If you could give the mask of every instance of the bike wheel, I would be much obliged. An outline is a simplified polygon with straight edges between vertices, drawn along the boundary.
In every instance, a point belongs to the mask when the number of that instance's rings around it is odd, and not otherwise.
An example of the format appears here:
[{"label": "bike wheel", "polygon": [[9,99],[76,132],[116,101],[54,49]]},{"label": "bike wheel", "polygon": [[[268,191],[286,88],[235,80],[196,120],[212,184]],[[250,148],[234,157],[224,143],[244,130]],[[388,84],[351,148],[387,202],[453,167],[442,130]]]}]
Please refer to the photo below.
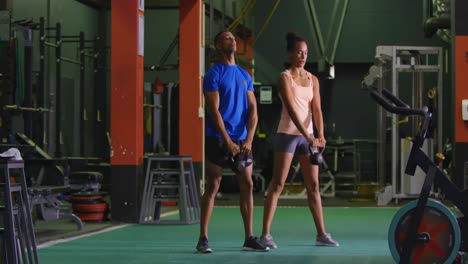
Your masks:
[{"label": "bike wheel", "polygon": [[[447,207],[437,201],[429,199],[420,223],[417,234],[418,239],[411,252],[410,263],[452,263],[456,257],[459,250],[461,237],[457,219]],[[400,209],[392,220],[388,234],[389,247],[393,258],[398,264],[406,240],[410,222],[418,201],[417,200],[409,203]]]}]

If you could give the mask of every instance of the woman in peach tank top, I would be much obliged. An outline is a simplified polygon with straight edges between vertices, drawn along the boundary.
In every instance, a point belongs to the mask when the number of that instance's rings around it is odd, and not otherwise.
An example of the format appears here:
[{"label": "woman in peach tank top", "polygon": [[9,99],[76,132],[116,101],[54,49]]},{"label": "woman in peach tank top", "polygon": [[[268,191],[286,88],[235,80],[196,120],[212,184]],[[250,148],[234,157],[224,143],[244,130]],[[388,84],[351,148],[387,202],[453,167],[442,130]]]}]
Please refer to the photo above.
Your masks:
[{"label": "woman in peach tank top", "polygon": [[[298,155],[307,194],[308,203],[315,224],[317,235],[315,241],[316,246],[340,246],[325,230],[319,186],[319,169],[317,165],[312,165],[309,160],[309,145],[316,147],[324,147],[326,143],[324,135],[319,86],[319,82],[316,77],[304,69],[307,58],[308,48],[304,38],[295,33],[288,33],[286,37],[288,57],[291,64],[279,77],[279,92],[282,103],[282,114],[275,138],[275,147],[273,177],[269,187],[265,203],[261,241],[266,246],[273,248],[278,248],[270,233],[270,228],[277,206],[278,199],[282,191],[289,172],[294,155]],[[317,130],[317,135],[313,134],[312,116]]]}]

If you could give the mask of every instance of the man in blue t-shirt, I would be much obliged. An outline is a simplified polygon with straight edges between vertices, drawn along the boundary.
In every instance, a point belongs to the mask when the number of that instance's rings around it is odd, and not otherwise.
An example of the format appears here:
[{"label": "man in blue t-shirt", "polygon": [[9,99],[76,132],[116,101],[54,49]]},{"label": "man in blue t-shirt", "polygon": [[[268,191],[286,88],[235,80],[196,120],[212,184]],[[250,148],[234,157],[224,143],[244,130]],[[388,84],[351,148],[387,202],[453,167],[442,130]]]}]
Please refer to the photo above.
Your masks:
[{"label": "man in blue t-shirt", "polygon": [[270,249],[262,245],[257,238],[253,236],[253,196],[252,165],[253,159],[251,148],[257,123],[257,116],[256,101],[251,77],[247,72],[237,65],[235,61],[236,43],[235,38],[230,31],[222,31],[216,35],[214,42],[220,58],[218,62],[205,74],[203,86],[208,116],[206,120],[205,141],[205,150],[206,158],[205,171],[207,179],[206,187],[201,202],[200,236],[196,248],[199,253],[211,253],[212,249],[208,245],[208,225],[212,212],[216,195],[219,189],[224,167],[229,167],[235,172],[239,183],[241,212],[244,224],[245,234],[244,250],[255,251],[266,251]]}]

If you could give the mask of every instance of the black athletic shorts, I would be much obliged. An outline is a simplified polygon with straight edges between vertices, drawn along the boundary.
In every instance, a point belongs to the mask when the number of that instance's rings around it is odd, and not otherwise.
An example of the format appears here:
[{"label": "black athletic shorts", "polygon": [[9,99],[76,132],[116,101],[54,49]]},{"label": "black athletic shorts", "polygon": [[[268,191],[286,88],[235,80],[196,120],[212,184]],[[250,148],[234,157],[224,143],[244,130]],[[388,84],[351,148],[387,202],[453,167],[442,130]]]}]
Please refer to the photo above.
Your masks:
[{"label": "black athletic shorts", "polygon": [[[229,154],[226,146],[223,139],[211,136],[207,136],[205,139],[205,155],[208,160],[224,168],[232,168],[235,172],[235,164],[234,164],[236,160],[241,160],[245,161],[245,167],[250,166],[253,162],[253,155],[251,150],[247,155],[239,154],[233,157]],[[241,141],[234,141],[234,143],[240,145]]]}]

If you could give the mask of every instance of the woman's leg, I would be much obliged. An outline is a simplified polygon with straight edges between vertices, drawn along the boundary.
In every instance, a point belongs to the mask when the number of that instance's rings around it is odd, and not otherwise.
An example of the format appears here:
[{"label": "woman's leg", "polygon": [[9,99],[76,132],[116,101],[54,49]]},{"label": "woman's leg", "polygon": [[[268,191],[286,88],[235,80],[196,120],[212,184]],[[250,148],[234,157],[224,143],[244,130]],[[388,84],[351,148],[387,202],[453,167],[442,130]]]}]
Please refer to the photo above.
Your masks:
[{"label": "woman's leg", "polygon": [[277,207],[277,202],[280,195],[282,191],[289,172],[290,167],[294,154],[285,152],[275,152],[274,157],[274,162],[273,177],[268,189],[268,193],[264,205],[264,211],[263,222],[262,237],[270,234],[270,230],[272,221]]},{"label": "woman's leg", "polygon": [[304,180],[304,183],[307,193],[308,204],[314,220],[317,232],[318,237],[322,236],[325,232],[321,198],[319,184],[319,169],[317,165],[311,165],[309,159],[309,154],[299,154],[299,160]]}]

